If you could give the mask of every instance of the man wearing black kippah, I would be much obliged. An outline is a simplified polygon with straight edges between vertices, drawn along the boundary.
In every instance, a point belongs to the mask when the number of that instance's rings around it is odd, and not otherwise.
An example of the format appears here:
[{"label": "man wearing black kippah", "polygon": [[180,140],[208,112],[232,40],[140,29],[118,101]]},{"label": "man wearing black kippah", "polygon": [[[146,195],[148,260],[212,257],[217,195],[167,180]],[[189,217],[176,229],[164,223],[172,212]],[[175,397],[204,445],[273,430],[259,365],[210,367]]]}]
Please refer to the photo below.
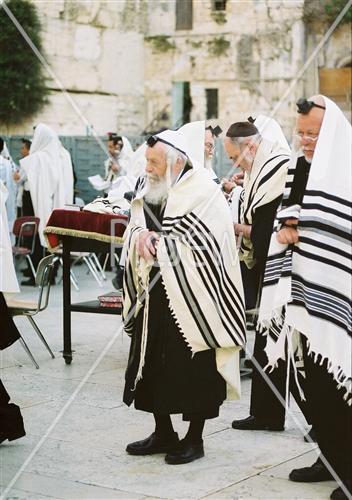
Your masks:
[{"label": "man wearing black kippah", "polygon": [[[280,127],[274,120],[264,117],[258,117],[257,119],[234,123],[228,129],[224,143],[228,157],[233,161],[235,167],[239,167],[244,173],[244,188],[240,196],[239,223],[234,225],[236,237],[241,241],[239,249],[247,312],[255,310],[258,306],[266,261],[275,215],[282,196],[289,159],[290,150]],[[254,365],[253,371],[250,414],[248,418],[233,421],[232,428],[242,430],[284,430],[285,410]],[[268,361],[264,351],[265,337],[256,333],[253,357],[263,370]],[[271,382],[285,398],[285,366],[281,367],[269,375]]]}]

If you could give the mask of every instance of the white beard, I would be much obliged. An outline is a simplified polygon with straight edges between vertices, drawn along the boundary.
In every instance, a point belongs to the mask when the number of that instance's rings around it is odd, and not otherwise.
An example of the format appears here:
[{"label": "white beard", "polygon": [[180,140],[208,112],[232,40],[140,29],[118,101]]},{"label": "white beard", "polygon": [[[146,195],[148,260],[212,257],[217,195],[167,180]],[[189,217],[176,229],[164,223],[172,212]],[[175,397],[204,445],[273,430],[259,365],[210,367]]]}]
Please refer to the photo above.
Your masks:
[{"label": "white beard", "polygon": [[149,203],[154,205],[158,205],[162,203],[166,199],[168,195],[167,183],[165,177],[159,178],[152,176],[147,176],[147,191],[145,195],[144,194],[144,199]]},{"label": "white beard", "polygon": [[211,170],[212,168],[212,158],[205,158],[204,165],[206,169]]}]

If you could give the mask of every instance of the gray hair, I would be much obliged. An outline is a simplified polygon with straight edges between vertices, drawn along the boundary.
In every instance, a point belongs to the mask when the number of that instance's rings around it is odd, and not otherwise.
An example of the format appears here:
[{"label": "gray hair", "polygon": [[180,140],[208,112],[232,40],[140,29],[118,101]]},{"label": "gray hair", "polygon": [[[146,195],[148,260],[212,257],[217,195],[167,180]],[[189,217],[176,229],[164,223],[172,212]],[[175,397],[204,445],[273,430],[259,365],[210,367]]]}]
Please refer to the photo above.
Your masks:
[{"label": "gray hair", "polygon": [[258,144],[261,142],[262,138],[261,134],[257,132],[257,134],[249,136],[243,137],[229,137],[232,143],[236,146],[240,147],[244,144],[253,143]]},{"label": "gray hair", "polygon": [[188,160],[187,156],[182,153],[173,147],[169,146],[165,148],[166,156],[166,161],[168,168],[172,168],[173,164],[174,166],[179,159],[184,167]]}]

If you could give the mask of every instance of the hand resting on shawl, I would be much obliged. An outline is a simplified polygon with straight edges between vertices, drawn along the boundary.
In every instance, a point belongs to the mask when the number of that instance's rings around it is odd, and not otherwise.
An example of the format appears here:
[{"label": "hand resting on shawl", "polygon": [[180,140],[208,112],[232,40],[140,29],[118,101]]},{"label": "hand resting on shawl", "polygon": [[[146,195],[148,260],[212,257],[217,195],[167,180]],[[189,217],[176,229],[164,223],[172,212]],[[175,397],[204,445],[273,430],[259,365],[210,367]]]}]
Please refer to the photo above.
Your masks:
[{"label": "hand resting on shawl", "polygon": [[136,244],[137,248],[137,252],[139,256],[143,258],[147,261],[155,258],[156,254],[156,245],[160,238],[160,237],[155,231],[144,230],[139,233]]},{"label": "hand resting on shawl", "polygon": [[282,244],[296,244],[299,240],[299,234],[297,230],[297,224],[298,220],[295,218],[290,218],[285,220],[281,228],[278,232],[276,236],[278,242]]}]

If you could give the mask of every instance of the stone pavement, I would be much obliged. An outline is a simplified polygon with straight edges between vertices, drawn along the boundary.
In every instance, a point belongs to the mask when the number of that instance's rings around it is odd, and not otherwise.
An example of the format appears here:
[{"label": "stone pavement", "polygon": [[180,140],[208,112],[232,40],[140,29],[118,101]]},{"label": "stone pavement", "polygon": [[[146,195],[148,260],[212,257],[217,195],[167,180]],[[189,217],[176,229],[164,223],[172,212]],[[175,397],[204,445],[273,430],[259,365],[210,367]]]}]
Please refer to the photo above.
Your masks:
[{"label": "stone pavement", "polygon": [[[306,443],[291,419],[287,419],[287,430],[283,432],[241,432],[230,429],[232,419],[248,416],[250,381],[246,379],[243,384],[243,398],[238,402],[227,402],[222,406],[219,418],[207,422],[205,428],[205,457],[190,464],[173,466],[165,464],[163,456],[133,457],[124,453],[127,442],[147,437],[153,431],[153,417],[122,405],[124,373],[129,345],[129,338],[120,334],[83,385],[82,381],[120,327],[120,317],[107,315],[72,313],[72,331],[74,358],[70,366],[65,365],[60,353],[62,346],[62,285],[55,285],[52,290],[49,308],[38,316],[38,323],[57,357],[52,360],[25,318],[15,319],[41,367],[36,371],[19,342],[1,353],[1,377],[14,402],[21,406],[27,433],[26,437],[0,446],[0,478],[2,498],[35,499],[49,498],[72,499],[248,499],[328,499],[332,489],[336,487],[334,482],[308,484],[292,483],[286,479],[291,468],[309,465],[316,459],[315,446]],[[113,288],[109,281],[100,289],[82,266],[77,269],[81,290],[72,292],[73,301],[87,300]],[[176,429],[182,437],[187,425],[178,416],[173,418]],[[22,291],[28,300],[36,295],[35,288]],[[304,419],[296,406],[292,408],[304,426]]]}]

